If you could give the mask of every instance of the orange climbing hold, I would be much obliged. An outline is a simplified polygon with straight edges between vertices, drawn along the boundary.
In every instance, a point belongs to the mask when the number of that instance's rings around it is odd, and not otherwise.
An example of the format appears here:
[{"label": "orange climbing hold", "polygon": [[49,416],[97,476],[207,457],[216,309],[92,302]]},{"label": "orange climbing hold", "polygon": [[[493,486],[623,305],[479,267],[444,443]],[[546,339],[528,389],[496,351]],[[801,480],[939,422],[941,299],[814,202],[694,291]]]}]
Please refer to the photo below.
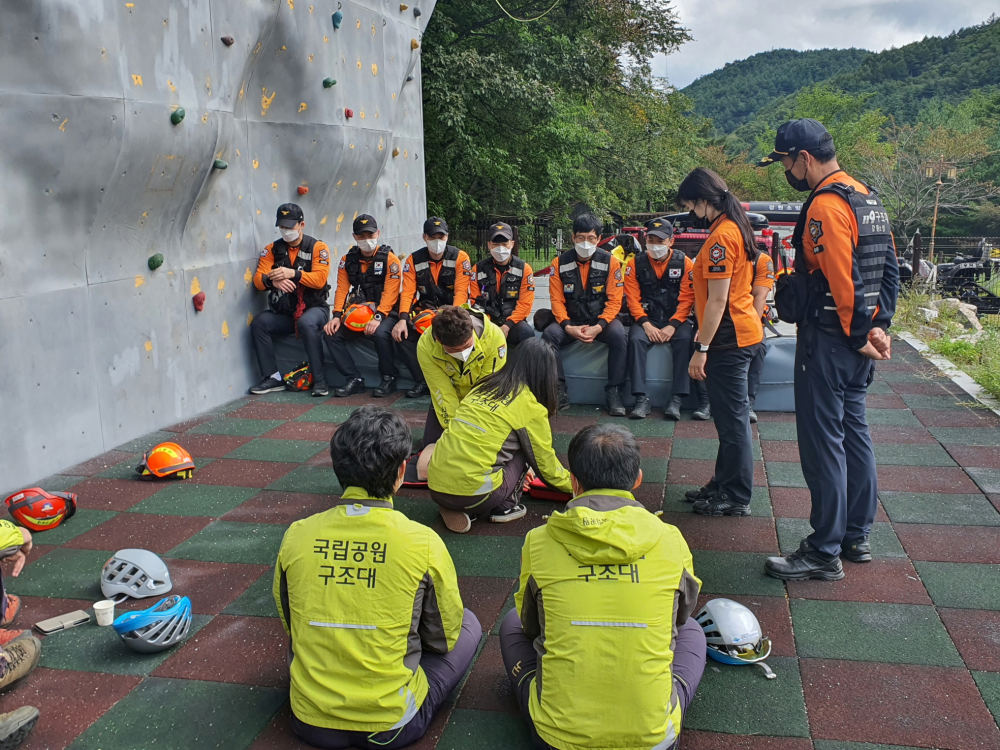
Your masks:
[{"label": "orange climbing hold", "polygon": [[308,193],[310,189],[306,186],[300,186],[296,189],[299,195],[304,195]]}]

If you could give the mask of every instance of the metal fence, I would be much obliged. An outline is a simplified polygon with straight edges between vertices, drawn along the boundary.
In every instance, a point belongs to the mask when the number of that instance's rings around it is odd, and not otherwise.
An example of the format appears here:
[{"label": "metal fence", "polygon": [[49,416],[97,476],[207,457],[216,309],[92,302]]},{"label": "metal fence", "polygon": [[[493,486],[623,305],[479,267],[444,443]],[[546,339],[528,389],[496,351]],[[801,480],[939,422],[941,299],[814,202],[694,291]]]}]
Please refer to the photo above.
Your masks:
[{"label": "metal fence", "polygon": [[[934,248],[934,263],[941,263],[953,262],[956,257],[979,256],[981,246],[983,261],[989,258],[1000,259],[1000,237],[940,237],[935,239]],[[929,238],[924,237],[922,241],[922,257],[929,260],[930,245]]]},{"label": "metal fence", "polygon": [[[554,256],[562,249],[569,246],[568,232],[555,228],[550,222],[517,220],[514,216],[498,219],[511,225],[514,231],[515,254],[527,261],[536,269],[549,264]],[[452,229],[449,235],[449,243],[466,251],[475,263],[488,255],[487,243],[490,228],[495,220],[463,225]]]}]

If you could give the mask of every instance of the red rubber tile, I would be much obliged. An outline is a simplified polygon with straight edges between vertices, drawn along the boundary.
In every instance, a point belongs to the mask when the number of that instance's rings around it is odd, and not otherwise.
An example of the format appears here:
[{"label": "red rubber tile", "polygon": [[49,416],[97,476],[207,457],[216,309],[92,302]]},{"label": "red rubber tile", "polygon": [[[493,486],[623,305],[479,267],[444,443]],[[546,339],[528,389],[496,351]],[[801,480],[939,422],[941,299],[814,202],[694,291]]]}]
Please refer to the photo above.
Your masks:
[{"label": "red rubber tile", "polygon": [[65,469],[60,473],[71,476],[83,476],[87,477],[95,475],[129,459],[136,459],[140,457],[140,454],[112,450],[98,456],[69,468]]},{"label": "red rubber tile", "polygon": [[163,428],[164,431],[182,433],[193,428],[217,418],[216,415],[206,414],[195,418]]},{"label": "red rubber tile", "polygon": [[1000,495],[996,494],[988,494],[987,497],[997,510],[1000,511]]},{"label": "red rubber tile", "polygon": [[[21,606],[12,624],[8,627],[14,629],[30,629],[37,623],[46,619],[78,610],[88,610],[94,602],[87,600],[26,596],[21,596]],[[36,630],[32,630],[32,634],[40,638],[46,637]]]},{"label": "red rubber tile", "polygon": [[813,738],[928,747],[950,750],[994,749],[1000,746],[1000,732],[969,673],[966,669],[865,662],[803,659],[799,664]]},{"label": "red rubber tile", "polygon": [[961,656],[970,670],[979,671],[1000,672],[1000,612],[965,609],[949,609],[941,608],[938,612]]},{"label": "red rubber tile", "polygon": [[298,464],[267,461],[258,461],[231,459],[218,459],[197,473],[198,483],[204,484],[217,485],[262,488],[267,486],[296,468]]},{"label": "red rubber tile", "polygon": [[516,697],[511,690],[502,659],[499,637],[490,635],[477,658],[456,704],[456,708],[503,712],[517,714],[519,710]]},{"label": "red rubber tile", "polygon": [[[675,459],[670,459],[666,484],[703,485],[710,481],[714,473],[715,465],[715,460],[689,459]],[[754,486],[767,486],[763,462],[755,460]]]},{"label": "red rubber tile", "polygon": [[604,413],[595,409],[592,417],[572,416],[560,414],[550,420],[551,429],[553,433],[561,433],[574,434],[585,427],[596,423],[598,417]]},{"label": "red rubber tile", "polygon": [[164,487],[162,483],[137,479],[131,480],[112,479],[92,477],[74,485],[69,491],[77,494],[79,507],[84,508],[102,510],[125,511]]},{"label": "red rubber tile", "polygon": [[278,439],[324,441],[329,443],[338,425],[323,422],[289,421],[273,429],[261,436],[265,438]]},{"label": "red rubber tile", "polygon": [[950,445],[945,448],[960,467],[971,467],[1000,469],[1000,447]]},{"label": "red rubber tile", "polygon": [[240,596],[256,581],[263,576],[270,576],[270,565],[264,565],[223,563],[176,559],[163,559],[169,569],[174,586],[173,591],[190,597],[194,613],[216,615]]},{"label": "red rubber tile", "polygon": [[39,709],[41,718],[27,740],[19,746],[20,750],[48,750],[52,748],[64,748],[142,681],[142,677],[61,670],[38,667],[16,688],[0,696],[0,713],[11,712],[22,706],[31,705]]},{"label": "red rubber tile", "polygon": [[684,438],[705,438],[718,439],[718,434],[714,422],[707,421],[682,420],[675,424],[673,439]]},{"label": "red rubber tile", "polygon": [[[726,598],[736,601],[751,609],[761,626],[763,635],[771,639],[773,656],[796,656],[792,622],[788,600],[782,597],[770,596],[727,595]],[[700,611],[707,601],[718,597],[714,595],[701,593],[699,597],[695,614]]]},{"label": "red rubber tile", "polygon": [[868,393],[866,400],[866,407],[876,409],[904,409],[908,407],[899,396],[893,393]]},{"label": "red rubber tile", "polygon": [[80,535],[63,545],[67,548],[103,550],[136,549],[145,549],[161,554],[166,552],[189,538],[207,526],[213,519],[206,517],[199,517],[164,515],[155,515],[140,513],[121,513],[91,530]]},{"label": "red rubber tile", "polygon": [[912,409],[913,413],[922,424],[927,427],[992,428],[1000,426],[1000,417],[984,409],[955,408],[957,409]]},{"label": "red rubber tile", "polygon": [[780,441],[760,440],[763,457],[765,461],[792,462],[800,463],[800,455],[797,441]]},{"label": "red rubber tile", "polygon": [[947,381],[941,381],[937,382],[910,382],[912,383],[901,382],[891,383],[890,386],[894,392],[898,394],[939,396],[952,395],[966,395],[964,391],[956,385]]},{"label": "red rubber tile", "polygon": [[297,739],[291,727],[290,719],[291,715],[290,704],[286,702],[268,725],[257,737],[247,750],[313,750],[313,746],[307,744]]},{"label": "red rubber tile", "polygon": [[907,604],[933,604],[910,560],[888,559],[877,559],[870,563],[860,564],[844,562],[845,578],[835,583],[815,580],[787,582],[788,597],[797,598],[836,601],[877,602]]},{"label": "red rubber tile", "polygon": [[672,447],[672,440],[668,438],[640,437],[638,439],[641,450],[641,456],[644,458],[669,458]]},{"label": "red rubber tile", "polygon": [[755,552],[777,554],[779,549],[773,519],[768,517],[713,517],[703,516],[693,513],[665,513],[660,517],[663,521],[679,528],[691,549],[727,552]]},{"label": "red rubber tile", "polygon": [[330,447],[325,445],[316,455],[304,462],[304,465],[315,466],[322,466],[329,467],[332,465],[331,460]]},{"label": "red rubber tile", "polygon": [[184,679],[191,679],[272,687],[287,687],[289,683],[287,652],[289,640],[278,618],[262,617],[243,617],[219,615],[193,636],[174,654],[153,672],[153,676]]},{"label": "red rubber tile", "polygon": [[484,633],[489,633],[494,626],[515,584],[514,580],[506,578],[479,576],[459,576],[458,580],[459,588],[464,607],[472,611],[480,622]]},{"label": "red rubber tile", "polygon": [[778,518],[809,518],[811,513],[811,495],[809,490],[805,488],[795,488],[775,487],[769,489],[773,515]]},{"label": "red rubber tile", "polygon": [[[193,457],[220,458],[254,439],[252,436],[238,436],[195,434],[185,434],[177,438],[179,442]],[[202,470],[198,469],[195,474],[199,476]]]},{"label": "red rubber tile", "polygon": [[[31,552],[27,557],[26,566],[28,566],[53,550],[58,549],[58,545],[49,545],[33,543],[33,546]],[[36,535],[33,540],[33,541],[38,538]],[[8,569],[7,575],[9,575],[9,571]]]},{"label": "red rubber tile", "polygon": [[935,444],[939,442],[923,427],[903,427],[888,425],[870,425],[869,429],[873,442],[887,444]]},{"label": "red rubber tile", "polygon": [[229,417],[258,419],[284,419],[289,420],[294,419],[311,410],[317,404],[312,401],[303,404],[293,403],[276,403],[260,400],[255,400],[228,414]]},{"label": "red rubber tile", "polygon": [[943,562],[1000,564],[1000,527],[916,524],[895,524],[894,529],[908,556],[913,560]]},{"label": "red rubber tile", "polygon": [[288,524],[314,514],[329,510],[331,506],[331,499],[327,496],[304,493],[296,493],[265,490],[222,516],[220,520],[254,523]]},{"label": "red rubber tile", "polygon": [[979,488],[960,467],[932,467],[881,465],[877,467],[879,491],[890,491],[957,494],[978,494]]},{"label": "red rubber tile", "polygon": [[661,483],[644,483],[639,487],[632,491],[633,497],[647,509],[653,512],[660,511],[663,507],[663,501],[665,493],[665,485]]},{"label": "red rubber tile", "polygon": [[681,735],[680,750],[812,750],[813,746],[811,740],[803,738],[754,736],[750,735],[736,735],[684,729]]}]

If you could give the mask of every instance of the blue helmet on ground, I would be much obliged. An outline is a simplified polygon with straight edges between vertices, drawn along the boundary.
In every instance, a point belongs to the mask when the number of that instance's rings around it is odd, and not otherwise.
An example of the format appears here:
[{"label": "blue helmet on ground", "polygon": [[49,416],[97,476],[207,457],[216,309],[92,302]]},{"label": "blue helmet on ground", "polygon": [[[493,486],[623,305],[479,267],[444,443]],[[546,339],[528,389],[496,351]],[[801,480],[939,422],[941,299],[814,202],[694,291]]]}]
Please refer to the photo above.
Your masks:
[{"label": "blue helmet on ground", "polygon": [[165,650],[181,642],[188,636],[192,620],[191,602],[189,598],[175,595],[161,600],[149,609],[124,613],[114,621],[113,628],[127,646],[133,650],[142,653],[153,653]]},{"label": "blue helmet on ground", "polygon": [[708,656],[721,663],[737,665],[761,663],[771,655],[771,643],[769,638],[763,637],[758,620],[747,607],[729,599],[720,598],[708,601],[695,618],[706,634]]}]

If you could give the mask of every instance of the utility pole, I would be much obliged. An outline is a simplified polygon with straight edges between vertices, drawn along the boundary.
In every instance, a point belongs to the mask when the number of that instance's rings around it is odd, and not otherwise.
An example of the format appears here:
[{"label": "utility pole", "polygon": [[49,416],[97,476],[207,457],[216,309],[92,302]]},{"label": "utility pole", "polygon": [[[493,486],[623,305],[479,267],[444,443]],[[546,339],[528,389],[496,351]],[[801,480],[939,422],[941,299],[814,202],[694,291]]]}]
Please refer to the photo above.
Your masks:
[{"label": "utility pole", "polygon": [[935,205],[929,251],[929,262],[933,264],[935,260],[936,225],[938,218],[940,197],[940,193],[944,183],[941,176],[946,175],[949,180],[955,180],[957,176],[957,167],[955,162],[946,162],[942,154],[938,161],[930,163],[925,167],[925,177],[930,178],[937,176]]}]

